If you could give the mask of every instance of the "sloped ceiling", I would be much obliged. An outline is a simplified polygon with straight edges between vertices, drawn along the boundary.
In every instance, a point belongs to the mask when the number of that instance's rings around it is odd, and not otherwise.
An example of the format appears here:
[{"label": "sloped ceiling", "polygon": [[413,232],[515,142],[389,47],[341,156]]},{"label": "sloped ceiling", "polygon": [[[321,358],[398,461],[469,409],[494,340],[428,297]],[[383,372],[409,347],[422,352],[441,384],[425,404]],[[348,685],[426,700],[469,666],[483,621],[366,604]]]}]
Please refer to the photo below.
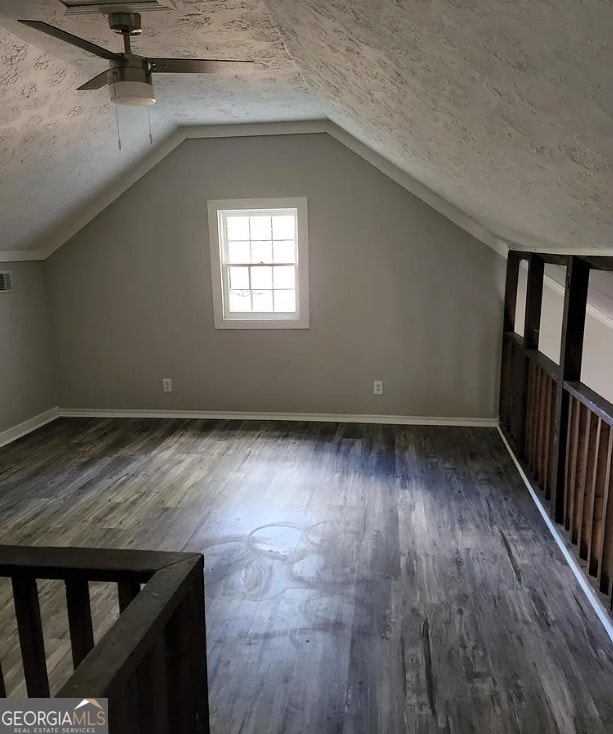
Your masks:
[{"label": "sloped ceiling", "polygon": [[[112,49],[122,50],[122,40],[109,29],[105,16],[67,16],[59,0],[1,0],[0,7],[0,251],[44,250],[46,241],[123,174],[151,153],[146,109],[118,107],[123,150],[118,150],[115,111],[106,89],[93,92],[76,92],[76,87],[105,68],[106,62],[17,24],[17,17],[44,20]],[[321,107],[310,94],[261,0],[234,0],[224,1],[176,0],[177,11],[143,13],[144,33],[134,44],[135,50],[153,56],[181,56],[250,59],[257,62],[255,71],[244,79],[222,74],[201,75],[159,75],[154,82],[158,101],[151,113],[154,144],[161,145],[179,125],[312,119],[322,117]]]},{"label": "sloped ceiling", "polygon": [[[608,0],[175,0],[178,11],[143,14],[144,32],[135,49],[151,55],[250,58],[259,63],[249,79],[220,76],[160,76],[156,82],[158,102],[152,113],[154,140],[160,145],[181,125],[328,118],[494,234],[518,245],[576,250],[613,248],[613,129],[613,8]],[[151,152],[144,110],[120,109],[123,150],[117,151],[114,110],[105,91],[77,93],[75,87],[104,68],[103,62],[16,24],[17,17],[40,18],[107,46],[120,49],[120,39],[110,32],[103,16],[67,17],[59,0],[1,0],[0,11],[0,125],[0,250],[39,249],[54,231]]]},{"label": "sloped ceiling", "polygon": [[562,248],[613,247],[613,5],[607,0],[265,0],[309,86],[322,102],[329,118],[502,238],[521,244]]}]

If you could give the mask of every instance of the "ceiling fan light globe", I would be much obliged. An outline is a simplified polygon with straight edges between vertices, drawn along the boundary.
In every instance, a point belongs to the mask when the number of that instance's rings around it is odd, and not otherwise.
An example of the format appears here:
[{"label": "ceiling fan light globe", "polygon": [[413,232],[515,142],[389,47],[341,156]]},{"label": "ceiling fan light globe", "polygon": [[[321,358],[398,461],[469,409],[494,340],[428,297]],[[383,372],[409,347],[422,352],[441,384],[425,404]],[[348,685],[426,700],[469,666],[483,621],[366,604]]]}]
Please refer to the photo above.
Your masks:
[{"label": "ceiling fan light globe", "polygon": [[118,104],[133,106],[149,106],[155,104],[156,100],[154,94],[153,85],[149,83],[136,81],[117,81],[109,85],[110,98],[114,102]]}]

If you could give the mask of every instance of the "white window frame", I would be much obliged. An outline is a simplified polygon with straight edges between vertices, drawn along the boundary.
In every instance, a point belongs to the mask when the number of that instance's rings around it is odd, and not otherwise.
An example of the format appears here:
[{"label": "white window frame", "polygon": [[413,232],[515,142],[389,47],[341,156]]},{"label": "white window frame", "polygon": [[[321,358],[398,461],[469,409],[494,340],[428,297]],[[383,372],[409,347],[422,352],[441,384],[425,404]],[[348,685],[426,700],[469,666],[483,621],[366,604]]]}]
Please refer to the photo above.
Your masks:
[{"label": "white window frame", "polygon": [[[285,198],[212,200],[207,202],[208,214],[214,322],[215,329],[309,329],[309,306],[307,201],[306,197]],[[282,210],[291,209],[296,210],[297,264],[296,300],[297,310],[295,314],[253,312],[232,315],[226,311],[224,300],[224,272],[222,254],[223,243],[222,212],[239,211],[246,213],[258,213],[262,210]]]}]

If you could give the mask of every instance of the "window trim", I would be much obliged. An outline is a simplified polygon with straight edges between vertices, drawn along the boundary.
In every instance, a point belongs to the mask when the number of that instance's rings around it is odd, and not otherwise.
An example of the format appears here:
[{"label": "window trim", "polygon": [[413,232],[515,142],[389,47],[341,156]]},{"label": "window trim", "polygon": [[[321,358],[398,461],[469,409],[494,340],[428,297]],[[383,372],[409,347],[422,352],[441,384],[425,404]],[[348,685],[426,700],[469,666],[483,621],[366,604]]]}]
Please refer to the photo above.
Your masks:
[{"label": "window trim", "polygon": [[[287,197],[284,198],[208,200],[207,204],[208,216],[214,322],[215,329],[309,329],[308,234],[308,220],[307,197]],[[224,312],[224,289],[223,285],[224,271],[221,250],[223,243],[220,235],[221,211],[264,210],[267,209],[293,209],[297,211],[296,241],[298,262],[296,287],[297,317],[291,318],[273,313],[264,315],[260,313],[253,318],[243,314],[236,317],[227,317]]]}]

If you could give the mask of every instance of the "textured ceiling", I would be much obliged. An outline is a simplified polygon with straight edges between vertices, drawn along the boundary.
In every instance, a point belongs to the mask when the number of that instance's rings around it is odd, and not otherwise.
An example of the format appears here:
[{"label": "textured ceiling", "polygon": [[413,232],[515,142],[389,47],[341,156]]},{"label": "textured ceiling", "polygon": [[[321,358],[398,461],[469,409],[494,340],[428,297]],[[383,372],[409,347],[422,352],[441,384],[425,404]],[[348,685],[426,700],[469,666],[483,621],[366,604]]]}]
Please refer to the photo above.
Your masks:
[{"label": "textured ceiling", "polygon": [[499,236],[521,244],[565,248],[613,247],[613,7],[610,0],[265,0],[310,88],[322,101],[329,118]]},{"label": "textured ceiling", "polygon": [[[146,109],[119,108],[122,150],[118,151],[115,114],[106,90],[76,93],[76,87],[105,68],[106,62],[15,23],[18,17],[44,20],[117,51],[122,49],[121,39],[109,29],[105,16],[67,17],[59,0],[0,0],[0,221],[2,225],[1,251],[45,249],[44,243],[118,178],[151,152]],[[135,50],[152,56],[192,56],[256,60],[255,72],[243,79],[223,74],[199,75],[160,75],[154,80],[158,101],[151,114],[155,144],[162,142],[178,125],[311,119],[323,116],[320,106],[309,93],[261,0],[176,0],[177,11],[143,13],[144,34],[134,42]]]},{"label": "textured ceiling", "polygon": [[[257,62],[255,73],[246,79],[223,76],[159,76],[156,81],[157,103],[152,113],[155,141],[164,141],[178,125],[329,118],[500,238],[522,245],[574,249],[613,247],[613,8],[610,0],[176,0],[177,11],[143,14],[144,32],[135,50],[151,55],[251,58]],[[114,49],[122,47],[102,16],[67,17],[59,0],[0,0],[0,250],[44,248],[44,240],[150,152],[144,110],[120,109],[123,150],[117,151],[114,112],[105,91],[76,93],[77,85],[104,68],[104,62],[16,24],[16,17],[40,18]]]}]

